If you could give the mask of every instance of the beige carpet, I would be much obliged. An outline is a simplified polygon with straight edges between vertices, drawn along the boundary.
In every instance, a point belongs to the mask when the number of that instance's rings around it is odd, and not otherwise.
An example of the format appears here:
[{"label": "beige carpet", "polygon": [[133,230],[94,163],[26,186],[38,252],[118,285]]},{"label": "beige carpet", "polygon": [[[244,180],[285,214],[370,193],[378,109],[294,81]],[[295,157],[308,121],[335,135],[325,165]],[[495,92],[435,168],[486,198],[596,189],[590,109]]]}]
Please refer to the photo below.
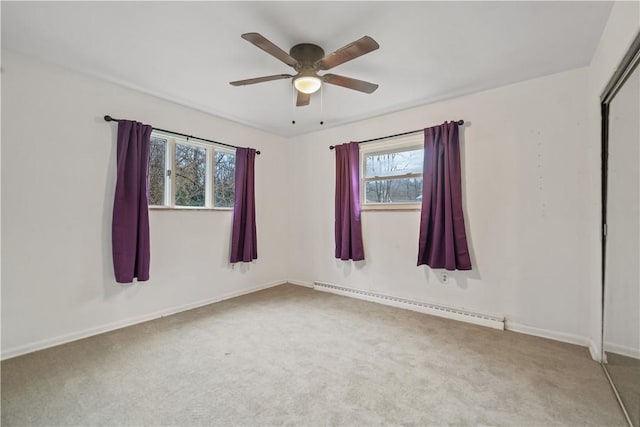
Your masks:
[{"label": "beige carpet", "polygon": [[289,285],[286,285],[2,362],[2,425],[291,425],[539,425],[625,425],[625,421],[600,366],[589,358],[587,349],[515,333],[498,331]]}]

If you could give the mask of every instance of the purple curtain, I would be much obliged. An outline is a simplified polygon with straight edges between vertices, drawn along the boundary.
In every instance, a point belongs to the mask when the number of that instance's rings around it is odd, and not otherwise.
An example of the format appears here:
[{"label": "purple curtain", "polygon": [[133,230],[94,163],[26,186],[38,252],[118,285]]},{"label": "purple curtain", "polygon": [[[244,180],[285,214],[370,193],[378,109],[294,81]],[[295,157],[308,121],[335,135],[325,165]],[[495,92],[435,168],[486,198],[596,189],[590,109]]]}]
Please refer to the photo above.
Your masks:
[{"label": "purple curtain", "polygon": [[120,120],[118,124],[117,151],[117,173],[112,222],[112,248],[115,278],[118,283],[131,283],[134,277],[141,281],[149,280],[150,250],[148,206],[148,181],[150,138],[152,127],[138,122]]},{"label": "purple curtain", "polygon": [[418,265],[426,264],[433,268],[444,268],[448,270],[471,270],[471,264],[466,237],[462,205],[460,157],[458,126],[455,122],[445,122],[444,124],[425,129],[423,179],[423,191],[419,243]]},{"label": "purple curtain", "polygon": [[237,148],[236,152],[235,175],[235,193],[230,262],[234,263],[242,261],[249,262],[257,258],[257,240],[255,210],[254,177],[254,170],[256,150],[249,148]]},{"label": "purple curtain", "polygon": [[362,237],[360,211],[359,172],[359,144],[355,142],[335,146],[336,162],[335,218],[335,257],[344,260],[364,260],[364,251]]}]

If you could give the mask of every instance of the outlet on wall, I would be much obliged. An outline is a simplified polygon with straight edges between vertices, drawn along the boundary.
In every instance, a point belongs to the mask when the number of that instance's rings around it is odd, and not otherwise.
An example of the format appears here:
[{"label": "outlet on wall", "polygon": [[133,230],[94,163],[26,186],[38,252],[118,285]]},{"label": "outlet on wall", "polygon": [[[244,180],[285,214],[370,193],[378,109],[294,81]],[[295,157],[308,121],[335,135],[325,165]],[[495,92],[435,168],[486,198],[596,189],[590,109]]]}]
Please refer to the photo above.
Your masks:
[{"label": "outlet on wall", "polygon": [[443,283],[447,283],[448,281],[448,275],[446,273],[442,273],[441,278],[441,279]]}]

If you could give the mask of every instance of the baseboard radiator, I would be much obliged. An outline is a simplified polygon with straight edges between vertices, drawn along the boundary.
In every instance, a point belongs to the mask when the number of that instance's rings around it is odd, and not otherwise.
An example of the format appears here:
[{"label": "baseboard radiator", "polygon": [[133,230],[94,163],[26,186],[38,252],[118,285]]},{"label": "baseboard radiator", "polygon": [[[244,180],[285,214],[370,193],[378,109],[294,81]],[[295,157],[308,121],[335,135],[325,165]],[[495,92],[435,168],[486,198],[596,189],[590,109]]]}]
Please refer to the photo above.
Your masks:
[{"label": "baseboard radiator", "polygon": [[437,304],[422,302],[396,297],[389,296],[372,292],[320,282],[314,282],[314,289],[317,290],[365,300],[428,314],[451,319],[484,326],[500,330],[504,330],[504,316],[497,316],[473,312],[462,309],[449,307]]}]

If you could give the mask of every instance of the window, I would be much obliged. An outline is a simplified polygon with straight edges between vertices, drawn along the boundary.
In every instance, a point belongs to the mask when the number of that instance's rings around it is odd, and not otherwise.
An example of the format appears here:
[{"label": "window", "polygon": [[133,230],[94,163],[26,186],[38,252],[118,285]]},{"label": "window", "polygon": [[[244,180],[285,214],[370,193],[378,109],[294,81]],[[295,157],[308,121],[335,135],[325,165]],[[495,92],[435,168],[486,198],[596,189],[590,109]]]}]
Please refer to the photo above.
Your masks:
[{"label": "window", "polygon": [[421,204],[423,175],[423,158],[424,154],[422,134],[393,139],[378,143],[361,146],[361,205],[363,209],[419,209]]},{"label": "window", "polygon": [[234,197],[235,155],[234,150],[220,147],[162,133],[154,130],[151,135],[150,154],[149,185],[149,204],[153,207],[178,208],[219,208],[228,209],[233,207]]}]

